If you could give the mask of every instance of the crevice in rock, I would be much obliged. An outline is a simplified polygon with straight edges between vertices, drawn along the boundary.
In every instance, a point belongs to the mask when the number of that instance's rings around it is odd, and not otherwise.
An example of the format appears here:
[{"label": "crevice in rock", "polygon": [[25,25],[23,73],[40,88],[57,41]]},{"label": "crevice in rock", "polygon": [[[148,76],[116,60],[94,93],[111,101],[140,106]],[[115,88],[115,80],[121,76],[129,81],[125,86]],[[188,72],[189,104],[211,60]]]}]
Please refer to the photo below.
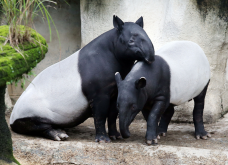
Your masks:
[{"label": "crevice in rock", "polygon": [[208,14],[208,12],[212,11],[216,11],[218,17],[222,20],[226,22],[228,21],[228,0],[196,0],[198,9],[199,9],[201,15],[202,15],[204,19],[205,21],[205,19]]},{"label": "crevice in rock", "polygon": [[223,100],[221,94],[220,96],[221,104],[220,102],[221,110],[221,118],[223,118],[225,114],[223,107]]},{"label": "crevice in rock", "polygon": [[[224,118],[224,115],[228,113],[228,108],[225,108],[223,102],[223,98],[222,97],[223,93],[221,93],[220,96],[221,104],[220,102],[221,110],[221,118]],[[226,90],[227,89],[223,90],[226,91]]]}]

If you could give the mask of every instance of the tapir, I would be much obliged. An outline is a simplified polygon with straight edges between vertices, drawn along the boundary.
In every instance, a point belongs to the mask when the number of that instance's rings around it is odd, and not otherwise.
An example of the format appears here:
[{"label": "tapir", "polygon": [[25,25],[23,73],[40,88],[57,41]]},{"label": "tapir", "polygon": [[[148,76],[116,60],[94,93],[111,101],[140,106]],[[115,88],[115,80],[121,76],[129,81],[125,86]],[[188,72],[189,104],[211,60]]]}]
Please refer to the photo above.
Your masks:
[{"label": "tapir", "polygon": [[115,76],[118,88],[117,108],[119,109],[119,124],[121,135],[125,138],[130,137],[129,126],[137,114],[141,111],[147,122],[146,142],[148,145],[157,144],[157,138],[159,134],[165,136],[170,121],[174,113],[174,106],[180,105],[192,99],[194,100],[193,118],[195,129],[195,135],[197,139],[201,138],[206,139],[211,136],[204,128],[203,119],[204,102],[207,89],[210,79],[210,68],[209,63],[204,52],[199,45],[190,41],[174,41],[164,45],[157,51],[155,51],[155,59],[153,63],[149,64],[141,61],[136,63],[123,81],[119,72],[117,72]]},{"label": "tapir", "polygon": [[[93,116],[96,131],[95,142],[110,142],[109,136],[114,139],[122,137],[116,129],[116,120],[118,113],[116,107],[117,89],[114,73],[119,71],[124,77],[129,72],[133,65],[135,60],[142,60],[148,63],[152,63],[154,59],[154,48],[150,39],[143,28],[143,18],[141,17],[135,22],[123,22],[118,16],[113,16],[113,22],[114,28],[97,37],[88,44],[67,58],[47,68],[40,73],[35,78],[19,98],[15,105],[10,118],[10,125],[13,131],[23,134],[34,134],[58,141],[63,140],[69,137],[62,128],[76,126],[83,122],[88,118]],[[105,128],[105,124],[108,117],[108,127],[109,131],[107,135]]]}]

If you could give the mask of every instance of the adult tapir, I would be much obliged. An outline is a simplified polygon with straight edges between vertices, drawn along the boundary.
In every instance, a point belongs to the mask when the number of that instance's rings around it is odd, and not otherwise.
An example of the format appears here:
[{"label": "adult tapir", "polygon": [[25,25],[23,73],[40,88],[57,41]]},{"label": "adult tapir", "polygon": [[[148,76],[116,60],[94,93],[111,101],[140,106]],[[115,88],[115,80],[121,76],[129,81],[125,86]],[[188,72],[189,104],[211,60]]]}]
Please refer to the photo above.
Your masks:
[{"label": "adult tapir", "polygon": [[[201,138],[205,139],[212,136],[205,131],[203,123],[203,118],[204,100],[209,82],[210,78],[210,68],[209,63],[202,49],[195,43],[188,41],[175,41],[167,44],[155,52],[155,61],[150,64],[143,62],[137,62],[123,81],[119,73],[115,75],[118,88],[117,108],[119,109],[119,123],[121,135],[125,138],[130,136],[129,128],[128,127],[135,117],[141,110],[147,122],[146,143],[149,144],[156,144],[158,134],[164,135],[167,131],[168,125],[174,113],[174,106],[182,104],[194,98],[194,104],[193,117],[195,128],[195,135],[197,139]],[[160,120],[159,127],[158,125],[159,119]]]},{"label": "adult tapir", "polygon": [[23,93],[16,103],[10,118],[10,127],[16,132],[24,134],[34,133],[55,140],[64,140],[69,136],[60,128],[76,126],[84,121],[89,117],[93,115],[96,132],[96,141],[101,142],[109,142],[110,140],[106,132],[105,127],[106,118],[108,117],[109,136],[115,138],[121,137],[116,128],[116,120],[118,113],[116,109],[117,89],[114,73],[118,71],[124,76],[128,73],[133,65],[135,60],[142,60],[150,64],[154,59],[154,50],[153,45],[147,34],[143,29],[143,18],[141,17],[135,22],[124,22],[116,16],[113,16],[114,29],[106,32],[95,39],[83,48],[67,58],[49,67],[40,73],[32,82]]}]

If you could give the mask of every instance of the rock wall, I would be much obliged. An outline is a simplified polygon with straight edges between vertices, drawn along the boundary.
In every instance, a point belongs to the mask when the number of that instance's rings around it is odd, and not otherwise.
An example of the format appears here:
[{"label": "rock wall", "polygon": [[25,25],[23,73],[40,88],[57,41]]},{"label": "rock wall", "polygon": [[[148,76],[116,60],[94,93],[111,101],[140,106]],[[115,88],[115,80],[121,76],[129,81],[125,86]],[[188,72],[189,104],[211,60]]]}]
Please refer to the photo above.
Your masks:
[{"label": "rock wall", "polygon": [[[144,28],[154,44],[156,50],[166,43],[175,40],[189,40],[197,43],[202,47],[209,60],[211,68],[211,79],[206,99],[204,118],[204,122],[214,122],[228,111],[228,42],[227,31],[228,23],[226,22],[218,16],[219,9],[215,8],[212,10],[208,10],[206,14],[201,13],[196,0],[165,0],[161,1],[153,0],[95,0],[97,1],[89,0],[80,0],[81,12],[81,23],[82,47],[93,39],[106,31],[113,28],[112,17],[114,14],[119,16],[124,21],[135,21],[142,15],[144,19]],[[192,101],[176,108],[176,111],[172,121],[188,122],[192,122],[192,117],[193,101]]]}]

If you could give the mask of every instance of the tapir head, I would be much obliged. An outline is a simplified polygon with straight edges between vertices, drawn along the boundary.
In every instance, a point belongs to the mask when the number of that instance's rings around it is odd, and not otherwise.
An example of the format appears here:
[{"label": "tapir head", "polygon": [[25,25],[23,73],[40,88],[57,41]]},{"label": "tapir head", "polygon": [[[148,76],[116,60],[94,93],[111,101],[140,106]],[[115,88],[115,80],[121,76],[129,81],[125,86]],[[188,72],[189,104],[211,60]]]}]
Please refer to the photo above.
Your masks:
[{"label": "tapir head", "polygon": [[146,93],[144,88],[146,85],[146,80],[145,76],[135,80],[131,79],[129,81],[123,80],[122,79],[118,71],[115,75],[116,83],[117,81],[118,90],[117,107],[119,110],[119,125],[121,134],[124,138],[128,138],[130,136],[129,127],[129,126],[134,119],[137,114],[142,110],[146,101]]},{"label": "tapir head", "polygon": [[121,19],[114,15],[113,18],[113,24],[116,29],[118,32],[118,36],[117,41],[115,44],[116,53],[117,58],[124,60],[143,60],[149,63],[153,63],[151,62],[154,61],[154,48],[152,43],[150,39],[146,33],[143,28],[143,19],[141,16],[135,23],[131,22],[126,22],[124,23]]}]

